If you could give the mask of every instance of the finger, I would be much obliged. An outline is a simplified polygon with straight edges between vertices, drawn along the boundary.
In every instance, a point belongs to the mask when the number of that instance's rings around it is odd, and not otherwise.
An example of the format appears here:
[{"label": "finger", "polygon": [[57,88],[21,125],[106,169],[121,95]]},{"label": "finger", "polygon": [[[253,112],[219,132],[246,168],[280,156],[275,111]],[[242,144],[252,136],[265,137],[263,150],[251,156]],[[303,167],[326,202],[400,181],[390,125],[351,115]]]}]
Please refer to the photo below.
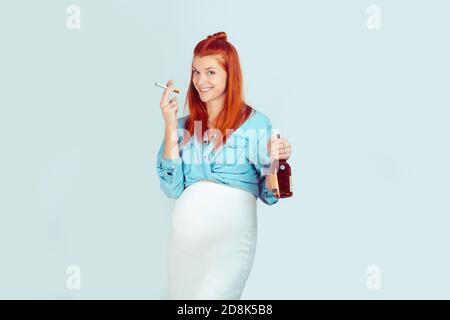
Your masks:
[{"label": "finger", "polygon": [[289,155],[291,154],[291,150],[289,149],[285,149],[281,150],[273,150],[271,153],[272,156]]},{"label": "finger", "polygon": [[280,155],[287,155],[291,153],[287,151],[286,151],[281,151],[277,154]]},{"label": "finger", "polygon": [[174,85],[173,80],[169,80],[166,85],[167,87],[164,91],[162,97],[162,101],[167,101],[169,95],[172,90],[173,86]]},{"label": "finger", "polygon": [[283,146],[284,144],[285,148],[292,146],[291,145],[287,139],[286,138],[284,142],[283,140]]},{"label": "finger", "polygon": [[178,106],[178,104],[176,100],[177,99],[174,99],[170,102],[170,106],[173,107]]},{"label": "finger", "polygon": [[165,111],[169,110],[172,106],[170,103],[168,104],[164,106],[163,106],[162,110]]},{"label": "finger", "polygon": [[275,143],[276,142],[281,139],[279,137],[278,139],[276,135],[272,135],[271,140],[271,142]]},{"label": "finger", "polygon": [[280,139],[279,137],[278,139],[276,135],[272,135],[271,139],[270,140],[272,145],[277,144],[280,140]]},{"label": "finger", "polygon": [[277,145],[281,148],[283,149],[283,148],[285,149],[290,147],[291,146],[287,140],[286,139],[284,140],[280,140]]},{"label": "finger", "polygon": [[291,148],[284,148],[286,149],[282,149],[277,152],[279,152],[285,154],[291,153],[292,149],[291,151]]},{"label": "finger", "polygon": [[170,104],[173,104],[171,105],[176,104],[177,104],[177,100],[176,97],[174,97],[170,100]]},{"label": "finger", "polygon": [[280,144],[284,144],[284,145],[288,144],[288,142],[286,138],[280,138],[276,141]]},{"label": "finger", "polygon": [[286,147],[289,144],[286,138],[276,138],[276,137],[271,139],[271,144],[274,146],[282,146]]},{"label": "finger", "polygon": [[271,158],[272,162],[274,160],[280,160],[281,159],[281,155],[275,155],[271,156]]},{"label": "finger", "polygon": [[174,102],[176,100],[175,97],[171,99],[167,102],[167,103],[163,105],[163,108],[166,108],[171,106]]},{"label": "finger", "polygon": [[270,158],[273,160],[277,160],[288,159],[290,158],[290,154],[276,154],[278,155],[274,155]]},{"label": "finger", "polygon": [[272,136],[271,139],[270,138],[272,144],[274,144],[280,141],[282,139],[275,137],[277,136]]},{"label": "finger", "polygon": [[271,154],[271,158],[276,159],[280,156],[280,153],[278,152],[272,152]]},{"label": "finger", "polygon": [[286,148],[283,144],[279,143],[276,144],[272,146],[272,150],[282,150]]},{"label": "finger", "polygon": [[178,108],[178,106],[174,104],[170,104],[166,107],[165,107],[164,111],[167,112],[169,112],[173,110],[174,108]]},{"label": "finger", "polygon": [[163,109],[165,110],[169,110],[171,108],[175,105],[177,104],[173,99],[168,102],[170,103],[168,103],[165,105],[164,105]]}]

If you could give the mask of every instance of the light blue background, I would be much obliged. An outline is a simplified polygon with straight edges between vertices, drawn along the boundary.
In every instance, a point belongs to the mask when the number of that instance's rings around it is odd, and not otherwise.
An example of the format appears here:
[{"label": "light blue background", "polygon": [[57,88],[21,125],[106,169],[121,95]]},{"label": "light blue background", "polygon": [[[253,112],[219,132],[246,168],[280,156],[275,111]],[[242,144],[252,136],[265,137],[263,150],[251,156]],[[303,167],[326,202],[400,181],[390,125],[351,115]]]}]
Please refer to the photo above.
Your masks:
[{"label": "light blue background", "polygon": [[[165,299],[167,292],[166,253],[172,201],[163,195],[155,170],[155,155],[163,137],[163,122],[159,108],[162,91],[153,84],[173,79],[183,91],[178,100],[182,107],[188,83],[193,49],[200,40],[215,32],[225,31],[241,56],[246,102],[269,116],[274,127],[291,141],[294,197],[270,207],[258,202],[258,242],[255,262],[242,299],[363,298],[450,298],[449,220],[449,58],[449,5],[447,1],[197,1],[55,1],[7,1],[0,3],[0,165],[0,298]],[[66,268],[70,265],[81,266],[81,290],[66,289]],[[382,8],[381,30],[368,30],[366,7],[374,4]],[[66,8],[73,3],[81,7],[81,30],[68,30]],[[370,264],[381,268],[381,290],[370,290],[366,285]]]}]

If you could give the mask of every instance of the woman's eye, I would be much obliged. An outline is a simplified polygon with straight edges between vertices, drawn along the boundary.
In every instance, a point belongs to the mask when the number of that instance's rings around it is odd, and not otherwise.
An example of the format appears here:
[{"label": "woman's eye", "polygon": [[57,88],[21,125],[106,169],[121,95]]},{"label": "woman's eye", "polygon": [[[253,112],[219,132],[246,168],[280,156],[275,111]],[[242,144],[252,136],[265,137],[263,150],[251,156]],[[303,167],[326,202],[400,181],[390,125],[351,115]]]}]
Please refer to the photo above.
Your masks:
[{"label": "woman's eye", "polygon": [[[216,73],[212,71],[208,71],[208,73],[214,74]],[[191,71],[195,74],[197,71],[195,70]]]}]

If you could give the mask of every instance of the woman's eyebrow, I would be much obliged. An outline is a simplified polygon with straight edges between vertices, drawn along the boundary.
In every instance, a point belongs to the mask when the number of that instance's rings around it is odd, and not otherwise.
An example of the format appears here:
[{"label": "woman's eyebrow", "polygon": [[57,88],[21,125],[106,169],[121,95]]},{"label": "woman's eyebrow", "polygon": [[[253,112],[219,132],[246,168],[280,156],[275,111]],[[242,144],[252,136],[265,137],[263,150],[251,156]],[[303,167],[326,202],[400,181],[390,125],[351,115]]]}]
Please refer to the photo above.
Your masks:
[{"label": "woman's eyebrow", "polygon": [[[209,67],[205,69],[203,70],[213,69],[217,69],[214,67]],[[196,70],[198,70],[194,67],[191,67]]]}]

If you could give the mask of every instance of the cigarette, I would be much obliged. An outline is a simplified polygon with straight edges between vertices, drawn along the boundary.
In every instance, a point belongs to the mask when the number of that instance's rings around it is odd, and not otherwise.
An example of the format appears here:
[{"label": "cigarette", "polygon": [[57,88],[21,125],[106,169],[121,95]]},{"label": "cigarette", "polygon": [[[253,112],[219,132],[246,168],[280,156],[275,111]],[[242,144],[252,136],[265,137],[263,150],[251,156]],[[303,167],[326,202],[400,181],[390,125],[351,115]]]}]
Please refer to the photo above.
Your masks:
[{"label": "cigarette", "polygon": [[[168,87],[162,84],[155,82],[155,85],[162,88],[167,89]],[[178,90],[180,89],[174,88],[172,91],[176,93],[180,93],[182,91]]]}]

